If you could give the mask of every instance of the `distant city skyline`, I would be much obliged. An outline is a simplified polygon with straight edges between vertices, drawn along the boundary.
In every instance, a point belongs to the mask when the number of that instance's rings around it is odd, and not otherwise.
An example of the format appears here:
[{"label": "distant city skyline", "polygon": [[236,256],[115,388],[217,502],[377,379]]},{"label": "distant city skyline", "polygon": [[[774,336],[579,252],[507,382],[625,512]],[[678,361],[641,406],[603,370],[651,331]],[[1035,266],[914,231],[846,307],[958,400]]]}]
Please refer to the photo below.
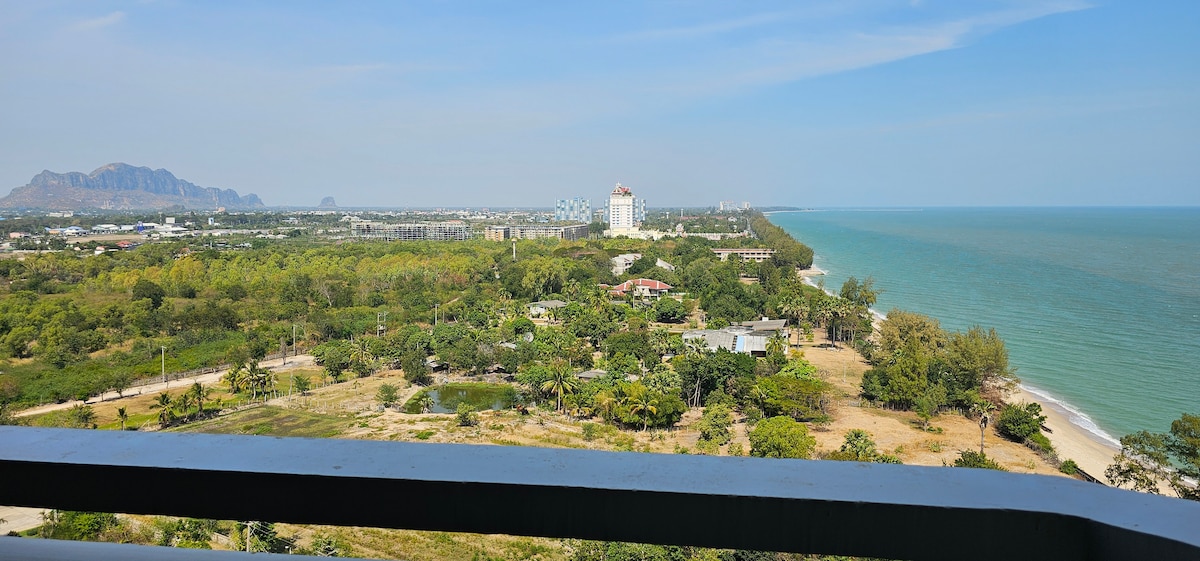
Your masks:
[{"label": "distant city skyline", "polygon": [[113,161],[164,169],[198,185],[258,194],[268,206],[315,206],[327,195],[345,207],[548,207],[563,197],[601,201],[619,180],[658,208],[699,207],[746,200],[759,207],[1200,205],[1200,61],[1200,3],[1060,0],[886,0],[790,2],[651,2],[466,4],[433,2],[291,3],[204,3],[173,0],[42,3],[0,1],[0,196],[44,170],[87,173]]}]

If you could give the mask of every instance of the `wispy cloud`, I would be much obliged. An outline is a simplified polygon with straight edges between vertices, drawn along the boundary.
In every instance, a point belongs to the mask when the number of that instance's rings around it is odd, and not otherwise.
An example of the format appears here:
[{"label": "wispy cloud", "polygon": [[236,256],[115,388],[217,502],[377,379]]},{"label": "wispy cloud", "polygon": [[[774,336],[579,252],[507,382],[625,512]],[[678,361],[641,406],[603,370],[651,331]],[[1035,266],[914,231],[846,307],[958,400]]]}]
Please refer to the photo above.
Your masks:
[{"label": "wispy cloud", "polygon": [[104,16],[85,20],[76,23],[71,27],[76,30],[90,30],[99,29],[115,25],[123,21],[127,15],[121,11],[116,11]]}]

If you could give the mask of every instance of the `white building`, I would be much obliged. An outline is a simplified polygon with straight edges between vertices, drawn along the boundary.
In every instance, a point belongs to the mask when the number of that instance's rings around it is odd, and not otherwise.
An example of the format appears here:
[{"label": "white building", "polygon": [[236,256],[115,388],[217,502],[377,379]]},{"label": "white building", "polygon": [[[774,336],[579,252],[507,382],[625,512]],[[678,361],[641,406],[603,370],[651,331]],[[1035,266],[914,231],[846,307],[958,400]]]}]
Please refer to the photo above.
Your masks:
[{"label": "white building", "polygon": [[610,195],[608,207],[608,215],[609,229],[616,231],[636,228],[641,224],[637,219],[637,203],[636,198],[629,188],[617,183]]}]

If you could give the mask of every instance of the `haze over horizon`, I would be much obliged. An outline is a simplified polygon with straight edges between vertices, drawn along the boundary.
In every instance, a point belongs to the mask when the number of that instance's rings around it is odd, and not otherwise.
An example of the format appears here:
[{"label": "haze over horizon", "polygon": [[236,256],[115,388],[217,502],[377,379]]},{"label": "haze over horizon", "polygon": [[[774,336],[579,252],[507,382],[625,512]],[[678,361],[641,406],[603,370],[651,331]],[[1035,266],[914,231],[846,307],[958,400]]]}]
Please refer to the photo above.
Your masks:
[{"label": "haze over horizon", "polygon": [[1138,205],[1200,205],[1200,34],[1200,3],[1054,0],[787,2],[610,2],[599,4],[308,3],[194,3],[175,0],[46,4],[0,1],[0,196],[44,170],[86,172],[113,161],[164,169],[198,185],[259,194],[268,205],[314,206],[329,194],[342,206],[551,206],[555,198],[586,196],[597,206],[618,180],[653,207],[714,205],[720,200],[806,207]]}]

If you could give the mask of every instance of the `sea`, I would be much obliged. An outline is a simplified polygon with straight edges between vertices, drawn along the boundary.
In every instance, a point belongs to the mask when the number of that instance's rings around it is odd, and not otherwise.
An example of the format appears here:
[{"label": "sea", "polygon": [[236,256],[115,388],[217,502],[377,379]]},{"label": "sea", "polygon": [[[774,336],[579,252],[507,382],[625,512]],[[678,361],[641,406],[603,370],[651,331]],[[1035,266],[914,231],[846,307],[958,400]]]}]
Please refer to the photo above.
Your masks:
[{"label": "sea", "polygon": [[769,219],[815,250],[814,266],[824,271],[824,287],[837,291],[848,277],[873,278],[880,293],[875,308],[882,315],[895,308],[936,317],[945,329],[964,330],[975,325],[998,330],[1025,389],[1067,412],[1071,422],[1114,446],[1120,436],[1141,430],[1164,433],[1182,413],[1200,414],[1200,208],[935,208],[931,209],[844,209],[770,213]]}]

